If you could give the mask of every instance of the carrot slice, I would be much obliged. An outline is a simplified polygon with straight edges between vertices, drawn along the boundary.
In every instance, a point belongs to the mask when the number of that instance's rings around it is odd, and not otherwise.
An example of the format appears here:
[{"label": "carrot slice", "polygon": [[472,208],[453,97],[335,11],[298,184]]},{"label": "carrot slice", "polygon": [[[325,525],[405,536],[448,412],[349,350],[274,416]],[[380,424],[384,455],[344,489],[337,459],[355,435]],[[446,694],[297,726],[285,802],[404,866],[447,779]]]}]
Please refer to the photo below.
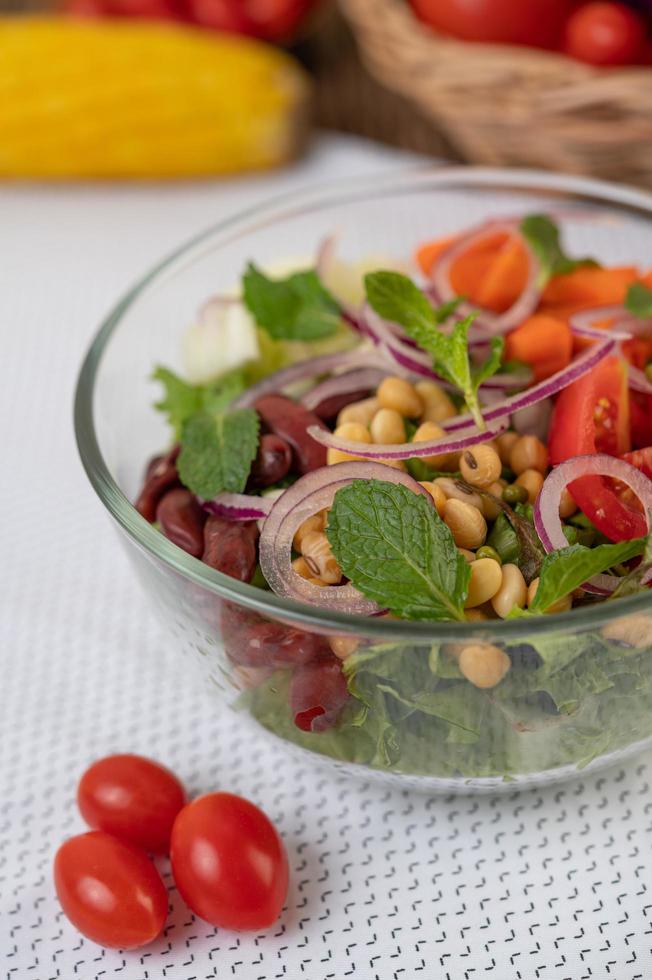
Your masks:
[{"label": "carrot slice", "polygon": [[617,304],[624,301],[628,287],[639,278],[638,270],[634,267],[596,268],[587,266],[578,268],[567,274],[553,277],[545,288],[542,297],[542,304],[548,308],[556,307],[573,308],[575,312],[595,306]]},{"label": "carrot slice", "polygon": [[[494,257],[505,243],[509,236],[502,232],[490,232],[473,243],[454,263],[451,269],[451,282],[455,290],[469,297],[469,292],[460,288],[468,285],[477,286],[477,277],[479,270],[483,276],[489,267]],[[420,245],[414,258],[425,275],[430,275],[439,257],[457,240],[458,236],[449,236]]]},{"label": "carrot slice", "polygon": [[439,256],[455,242],[457,236],[450,236],[425,243],[418,248],[416,252],[415,257],[417,263],[424,275],[429,276]]},{"label": "carrot slice", "polygon": [[506,338],[505,355],[507,360],[517,360],[532,366],[536,382],[542,380],[567,366],[571,362],[573,351],[573,338],[568,324],[562,320],[550,315],[538,313],[530,317],[519,327],[510,333]]},{"label": "carrot slice", "polygon": [[523,291],[527,283],[529,268],[527,252],[521,240],[516,237],[508,239],[492,260],[484,276],[474,290],[473,301],[480,307],[499,313],[506,311],[515,303]]}]

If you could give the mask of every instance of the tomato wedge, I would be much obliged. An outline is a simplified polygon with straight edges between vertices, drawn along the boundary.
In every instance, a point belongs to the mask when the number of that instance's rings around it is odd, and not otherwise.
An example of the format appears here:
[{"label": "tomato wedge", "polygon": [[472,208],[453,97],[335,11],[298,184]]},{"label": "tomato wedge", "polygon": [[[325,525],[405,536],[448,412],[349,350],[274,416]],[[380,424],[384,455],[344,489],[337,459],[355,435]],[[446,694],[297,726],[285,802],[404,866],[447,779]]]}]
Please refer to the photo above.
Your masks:
[{"label": "tomato wedge", "polygon": [[[621,457],[630,450],[630,426],[627,366],[620,358],[613,356],[604,359],[594,371],[570,385],[559,395],[554,409],[549,440],[551,464],[556,465],[573,456],[604,452]],[[628,506],[626,496],[620,496],[616,487],[601,477],[584,477],[570,484],[569,489],[577,504],[598,529],[614,542],[646,535],[647,527],[644,515]]]},{"label": "tomato wedge", "polygon": [[638,449],[632,452],[625,454],[623,458],[632,465],[639,469],[647,477],[652,480],[652,447],[647,447],[642,449]]}]

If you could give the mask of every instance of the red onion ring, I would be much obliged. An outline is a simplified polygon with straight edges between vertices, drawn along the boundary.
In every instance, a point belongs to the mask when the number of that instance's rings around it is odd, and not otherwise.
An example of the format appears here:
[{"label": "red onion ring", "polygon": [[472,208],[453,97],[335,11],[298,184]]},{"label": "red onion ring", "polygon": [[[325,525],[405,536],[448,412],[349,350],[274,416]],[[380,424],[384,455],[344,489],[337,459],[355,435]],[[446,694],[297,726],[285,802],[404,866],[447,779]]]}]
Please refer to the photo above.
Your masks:
[{"label": "red onion ring", "polygon": [[323,284],[329,267],[333,260],[338,236],[333,233],[323,238],[318,246],[315,258],[315,269],[318,277]]},{"label": "red onion ring", "polygon": [[353,481],[374,479],[404,485],[414,492],[419,493],[432,500],[426,490],[408,474],[376,463],[346,462],[316,470],[303,476],[275,501],[262,529],[259,548],[259,559],[262,572],[273,591],[278,595],[294,599],[327,609],[363,616],[375,615],[381,611],[377,604],[367,599],[351,584],[324,588],[316,586],[299,576],[291,566],[291,552],[294,535],[302,523],[315,513],[330,506],[337,490]]},{"label": "red onion ring", "polygon": [[323,355],[319,357],[302,360],[274,373],[246,390],[232,404],[233,408],[251,407],[262,395],[281,391],[289,385],[324,374],[328,374],[339,368],[369,367],[377,361],[382,364],[374,355],[374,351],[353,349],[349,351]]},{"label": "red onion ring", "polygon": [[234,522],[258,520],[267,516],[272,508],[273,500],[261,496],[231,493],[225,492],[208,501],[200,501],[203,509],[210,513]]},{"label": "red onion ring", "polygon": [[[558,514],[562,491],[572,482],[587,475],[607,476],[620,481],[630,488],[643,504],[647,525],[650,531],[649,515],[652,510],[652,481],[639,470],[626,461],[604,454],[595,454],[574,457],[563,462],[553,469],[545,480],[534,507],[534,526],[547,553],[569,546]],[[618,577],[602,574],[593,577],[582,586],[586,591],[601,595],[610,595],[621,581]],[[650,571],[644,581],[648,581],[652,575]]]},{"label": "red onion ring", "polygon": [[[511,397],[502,402],[483,411],[484,420],[487,424],[495,422],[554,395],[589,372],[615,349],[617,341],[608,335],[585,351],[567,367],[527,390]],[[442,422],[440,426],[449,432],[460,432],[476,425],[470,414],[466,414]]]},{"label": "red onion ring", "polygon": [[[629,328],[632,317],[624,307],[616,305],[611,305],[589,309],[573,314],[569,320],[569,325],[573,334],[582,338],[602,340],[606,335],[621,340],[627,340],[633,335]],[[616,320],[615,325],[608,328],[599,328],[594,326],[595,323],[604,320]]]},{"label": "red onion ring", "polygon": [[506,425],[495,426],[482,432],[478,430],[470,434],[465,434],[447,438],[443,437],[436,439],[398,444],[372,444],[344,439],[327,430],[314,426],[308,427],[307,432],[315,440],[325,446],[368,460],[376,461],[391,460],[401,460],[419,457],[426,457],[460,451],[482,443],[488,442],[505,429]]},{"label": "red onion ring", "polygon": [[[366,333],[378,345],[387,352],[400,367],[411,374],[418,375],[435,381],[447,390],[456,390],[454,386],[437,374],[432,367],[432,359],[428,354],[413,346],[399,325],[383,319],[369,304],[364,304],[361,316],[361,322]],[[482,384],[480,391],[502,391],[524,388],[532,379],[532,372],[526,369],[516,372],[496,374]],[[489,338],[484,341],[476,342],[476,346],[484,346],[490,342]]]},{"label": "red onion ring", "polygon": [[367,367],[354,370],[339,375],[335,375],[318,384],[301,398],[301,403],[311,411],[322,402],[334,397],[368,389],[373,391],[386,376],[390,374],[389,366],[385,369],[374,367]]},{"label": "red onion ring", "polygon": [[199,322],[204,324],[210,323],[214,315],[219,315],[227,307],[241,304],[241,300],[238,296],[218,295],[214,295],[204,302],[199,311],[198,316]]},{"label": "red onion ring", "polygon": [[520,235],[529,261],[528,277],[524,290],[514,304],[504,313],[498,314],[475,307],[468,303],[461,303],[457,310],[458,315],[465,316],[476,313],[476,325],[492,335],[505,334],[520,324],[532,314],[538,305],[540,293],[537,283],[540,272],[540,265],[526,240],[520,234],[515,222],[506,220],[486,223],[473,229],[455,240],[439,257],[431,273],[431,278],[435,292],[440,302],[446,302],[456,298],[456,292],[453,288],[450,279],[451,268],[456,259],[468,249],[476,241],[486,238],[488,234],[503,231],[512,236]]}]

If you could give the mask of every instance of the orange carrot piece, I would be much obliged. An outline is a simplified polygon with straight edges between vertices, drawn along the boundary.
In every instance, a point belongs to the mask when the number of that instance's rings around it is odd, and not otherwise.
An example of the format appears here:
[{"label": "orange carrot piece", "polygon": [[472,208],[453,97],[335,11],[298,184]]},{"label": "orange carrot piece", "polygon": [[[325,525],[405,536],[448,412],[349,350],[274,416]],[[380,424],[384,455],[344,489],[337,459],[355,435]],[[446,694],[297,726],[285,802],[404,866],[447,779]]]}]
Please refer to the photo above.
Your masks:
[{"label": "orange carrot piece", "polygon": [[542,296],[542,303],[546,308],[559,307],[574,307],[575,311],[596,306],[616,304],[623,302],[629,286],[640,277],[635,267],[598,268],[587,267],[578,268],[567,274],[554,277],[547,285]]},{"label": "orange carrot piece", "polygon": [[473,301],[480,307],[499,313],[506,311],[516,302],[526,285],[528,276],[529,266],[527,253],[520,238],[515,237],[507,240],[501,249],[496,254],[474,292]]},{"label": "orange carrot piece", "polygon": [[457,236],[450,236],[425,243],[418,248],[415,257],[417,263],[424,275],[429,276],[437,260],[442,253],[452,245]]},{"label": "orange carrot piece", "polygon": [[550,315],[538,313],[530,317],[519,327],[510,333],[506,339],[505,354],[506,360],[517,360],[532,366],[536,382],[542,380],[567,366],[571,362],[573,351],[573,337],[567,323]]}]

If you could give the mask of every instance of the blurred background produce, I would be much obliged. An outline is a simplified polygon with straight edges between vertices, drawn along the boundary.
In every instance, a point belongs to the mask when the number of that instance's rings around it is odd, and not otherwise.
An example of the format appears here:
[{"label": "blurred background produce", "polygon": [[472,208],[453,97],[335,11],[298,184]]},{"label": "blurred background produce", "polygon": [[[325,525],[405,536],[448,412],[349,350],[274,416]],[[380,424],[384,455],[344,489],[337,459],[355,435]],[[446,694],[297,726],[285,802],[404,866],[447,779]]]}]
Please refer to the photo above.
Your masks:
[{"label": "blurred background produce", "polygon": [[652,0],[209,0],[0,0],[5,16],[0,22],[0,176],[31,177],[169,178],[232,173],[279,165],[301,153],[312,124],[356,133],[431,154],[478,163],[538,166],[652,185]]}]

